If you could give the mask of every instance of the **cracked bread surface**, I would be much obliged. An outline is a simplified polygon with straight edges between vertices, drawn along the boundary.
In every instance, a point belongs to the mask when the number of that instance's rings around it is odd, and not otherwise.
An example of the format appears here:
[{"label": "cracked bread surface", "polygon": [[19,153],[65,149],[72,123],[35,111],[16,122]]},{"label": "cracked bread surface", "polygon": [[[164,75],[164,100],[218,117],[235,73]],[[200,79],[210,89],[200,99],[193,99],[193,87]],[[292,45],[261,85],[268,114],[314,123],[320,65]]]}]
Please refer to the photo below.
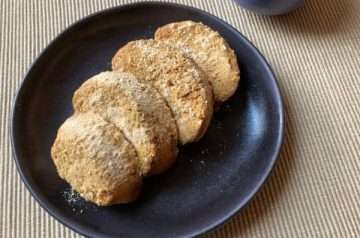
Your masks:
[{"label": "cracked bread surface", "polygon": [[132,75],[128,73],[112,72],[103,72],[85,81],[75,93],[73,99],[73,104],[76,112],[91,112],[99,114],[107,121],[112,123],[123,132],[125,136],[134,146],[141,163],[141,170],[143,175],[156,174],[163,172],[173,164],[175,160],[177,151],[177,130],[175,121],[172,116],[171,112],[166,103],[158,92],[149,85],[141,82]]},{"label": "cracked bread surface", "polygon": [[134,148],[117,128],[104,120],[98,115],[91,113],[83,113],[79,114],[75,114],[66,120],[59,129],[54,143],[51,149],[52,158],[60,177],[67,181],[82,197],[101,206],[131,202],[137,198],[141,186],[142,178],[139,167],[139,162]]},{"label": "cracked bread surface", "polygon": [[220,34],[204,24],[191,21],[182,21],[168,24],[157,29],[155,35],[155,39],[174,46],[182,50],[187,55],[191,57],[208,76],[209,80],[213,86],[215,101],[220,103],[225,101],[231,97],[235,92],[238,86],[240,78],[240,73],[236,55],[228,44]]},{"label": "cracked bread surface", "polygon": [[213,113],[213,98],[212,89],[204,74],[194,61],[187,57],[179,50],[166,44],[150,39],[148,40],[139,40],[130,42],[120,49],[118,51],[112,59],[112,69],[115,71],[129,72],[135,75],[138,79],[151,85],[162,95],[170,108],[177,124],[180,142],[183,144],[196,141],[200,139],[206,131]]}]

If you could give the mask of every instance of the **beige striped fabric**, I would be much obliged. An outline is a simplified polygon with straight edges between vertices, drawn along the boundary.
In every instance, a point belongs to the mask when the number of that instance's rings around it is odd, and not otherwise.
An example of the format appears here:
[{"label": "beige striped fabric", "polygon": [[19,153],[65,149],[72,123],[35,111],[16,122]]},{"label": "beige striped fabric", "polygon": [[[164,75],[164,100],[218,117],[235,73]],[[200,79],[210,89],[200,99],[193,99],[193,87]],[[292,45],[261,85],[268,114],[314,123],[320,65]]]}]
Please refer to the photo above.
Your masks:
[{"label": "beige striped fabric", "polygon": [[[267,183],[249,206],[223,226],[207,235],[207,237],[280,238],[360,237],[360,0],[307,0],[305,7],[287,16],[275,17],[266,17],[257,15],[240,8],[231,0],[178,0],[177,2],[198,7],[220,17],[235,27],[250,39],[263,53],[273,67],[279,79],[286,106],[286,137],[280,160]],[[15,91],[26,71],[39,53],[57,34],[72,23],[93,12],[133,1],[91,0],[72,1],[58,0],[48,1],[24,0],[0,0],[0,89],[1,93],[0,138],[0,238],[67,238],[80,236],[53,219],[36,203],[20,180],[13,161],[9,137],[9,127],[10,109]]]}]

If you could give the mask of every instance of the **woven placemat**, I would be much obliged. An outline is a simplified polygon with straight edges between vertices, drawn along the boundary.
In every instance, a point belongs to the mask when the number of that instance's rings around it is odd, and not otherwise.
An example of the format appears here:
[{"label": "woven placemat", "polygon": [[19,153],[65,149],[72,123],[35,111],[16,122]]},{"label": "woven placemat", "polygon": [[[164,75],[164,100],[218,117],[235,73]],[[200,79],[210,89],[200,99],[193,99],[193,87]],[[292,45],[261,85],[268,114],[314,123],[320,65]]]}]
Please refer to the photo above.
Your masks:
[{"label": "woven placemat", "polygon": [[[360,73],[360,0],[308,0],[305,7],[287,16],[275,17],[263,17],[244,10],[230,0],[177,0],[176,2],[201,8],[223,19],[235,27],[252,41],[263,53],[273,67],[282,90],[286,106],[286,124],[285,142],[279,162],[265,186],[248,207],[220,228],[207,235],[208,237],[277,238],[300,237],[304,238],[329,237],[360,237]],[[9,127],[10,109],[15,91],[29,66],[42,49],[61,31],[80,18],[96,11],[132,1],[106,1],[94,0],[72,1],[0,0],[0,88],[1,92],[0,153],[0,237],[7,238],[58,238],[81,237],[53,219],[36,203],[20,180],[13,161],[9,137]]]}]

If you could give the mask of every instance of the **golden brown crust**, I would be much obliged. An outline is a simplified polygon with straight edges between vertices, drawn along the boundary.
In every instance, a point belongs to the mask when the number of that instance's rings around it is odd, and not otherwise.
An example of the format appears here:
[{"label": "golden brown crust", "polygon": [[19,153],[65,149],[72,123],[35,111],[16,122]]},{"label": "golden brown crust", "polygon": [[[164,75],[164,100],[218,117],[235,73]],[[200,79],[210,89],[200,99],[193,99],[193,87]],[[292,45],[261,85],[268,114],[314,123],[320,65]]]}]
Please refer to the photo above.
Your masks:
[{"label": "golden brown crust", "polygon": [[142,171],[143,175],[160,173],[170,167],[175,162],[177,146],[177,130],[175,121],[172,116],[171,112],[165,102],[155,89],[148,85],[139,81],[132,75],[127,73],[113,72],[103,72],[87,80],[75,93],[73,99],[73,104],[76,112],[93,112],[98,114],[121,130],[129,141],[134,145],[141,163]]},{"label": "golden brown crust", "polygon": [[198,140],[205,133],[213,113],[213,97],[211,87],[200,68],[189,58],[184,55],[177,49],[153,40],[137,40],[129,43],[120,49],[112,59],[112,67],[114,71],[118,71],[129,72],[133,74],[140,80],[151,84],[163,97],[171,109],[176,121],[178,129],[180,141],[183,144]]},{"label": "golden brown crust", "polygon": [[155,34],[155,39],[177,47],[183,51],[197,63],[203,71],[207,73],[214,90],[215,101],[219,102],[223,102],[233,95],[237,88],[240,78],[240,74],[236,56],[234,52],[220,34],[209,27],[201,23],[197,23],[190,21],[183,21],[168,24],[162,27],[158,28]]},{"label": "golden brown crust", "polygon": [[131,202],[137,198],[141,185],[141,175],[139,169],[139,162],[134,148],[117,128],[104,120],[96,114],[85,113],[83,114],[76,114],[67,119],[58,130],[57,136],[51,150],[52,157],[60,177],[64,179],[87,200],[102,206],[114,204]]}]

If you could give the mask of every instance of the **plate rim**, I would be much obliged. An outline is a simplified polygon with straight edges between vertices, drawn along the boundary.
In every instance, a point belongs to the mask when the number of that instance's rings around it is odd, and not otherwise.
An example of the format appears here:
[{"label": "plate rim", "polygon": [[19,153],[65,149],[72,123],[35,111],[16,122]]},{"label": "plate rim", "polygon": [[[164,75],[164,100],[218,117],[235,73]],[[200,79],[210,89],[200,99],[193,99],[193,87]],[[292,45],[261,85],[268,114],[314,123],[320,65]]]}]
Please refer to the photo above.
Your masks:
[{"label": "plate rim", "polygon": [[50,47],[58,41],[64,36],[79,25],[87,23],[92,18],[116,12],[126,11],[133,8],[147,6],[151,7],[156,6],[167,6],[177,8],[187,9],[201,14],[222,24],[227,26],[227,29],[231,31],[239,37],[243,39],[243,43],[249,47],[262,63],[271,79],[271,85],[274,90],[275,100],[278,105],[279,117],[279,135],[276,141],[275,148],[275,152],[269,161],[270,163],[266,170],[258,181],[252,192],[247,195],[243,202],[239,202],[236,207],[215,222],[208,224],[205,228],[196,230],[189,234],[190,237],[193,237],[210,232],[221,226],[241,211],[254,199],[256,194],[260,191],[270,176],[279,158],[284,139],[285,123],[284,106],[283,97],[275,73],[266,59],[256,46],[234,27],[220,18],[202,9],[188,5],[170,2],[151,1],[153,2],[142,1],[133,3],[123,4],[103,9],[87,15],[73,22],[58,33],[39,53],[31,64],[20,82],[11,105],[9,133],[12,150],[12,156],[15,161],[17,171],[22,181],[27,189],[35,200],[50,216],[54,218],[63,225],[80,234],[87,237],[112,237],[92,229],[89,227],[72,223],[70,219],[58,213],[53,205],[45,200],[38,192],[37,188],[29,178],[25,176],[24,168],[18,157],[17,143],[14,135],[15,121],[15,114],[20,94],[25,87],[24,85],[28,80],[38,61],[43,57]]}]

